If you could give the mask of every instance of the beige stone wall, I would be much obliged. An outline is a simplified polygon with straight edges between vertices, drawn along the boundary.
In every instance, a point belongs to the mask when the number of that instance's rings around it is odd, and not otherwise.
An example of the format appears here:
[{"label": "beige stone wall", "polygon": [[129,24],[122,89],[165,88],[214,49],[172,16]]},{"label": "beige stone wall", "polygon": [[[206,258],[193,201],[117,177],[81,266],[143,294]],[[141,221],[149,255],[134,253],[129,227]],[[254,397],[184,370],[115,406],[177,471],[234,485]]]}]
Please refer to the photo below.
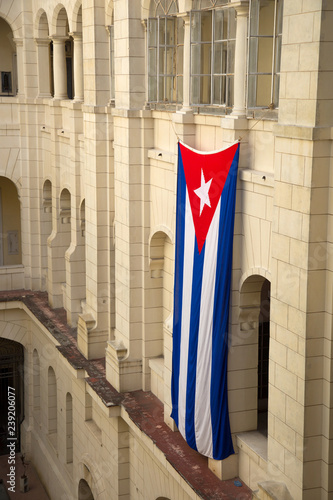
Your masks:
[{"label": "beige stone wall", "polygon": [[[0,98],[0,167],[3,233],[18,230],[20,253],[14,257],[4,251],[0,272],[0,290],[26,288],[47,291],[52,307],[65,307],[68,322],[78,329],[78,346],[86,358],[106,357],[106,377],[118,390],[151,389],[164,404],[166,421],[171,427],[170,402],[177,153],[177,139],[204,151],[215,150],[241,139],[240,167],[236,206],[230,327],[229,382],[229,410],[236,455],[229,463],[209,465],[222,477],[238,476],[255,489],[259,480],[270,479],[284,482],[295,499],[329,498],[332,493],[331,412],[331,288],[332,266],[331,204],[332,46],[332,7],[329,1],[284,0],[284,9],[279,110],[262,110],[249,116],[215,116],[210,109],[195,110],[147,104],[146,25],[149,1],[120,0],[49,1],[2,0],[0,16],[12,28],[18,64],[18,96]],[[107,490],[112,498],[152,498],[145,485],[154,484],[155,497],[194,498],[183,480],[170,468],[154,445],[137,433],[124,414],[110,418],[81,373],[74,372],[58,353],[50,336],[18,307],[1,313],[2,336],[22,342],[26,350],[27,392],[24,443],[54,499],[61,483],[63,498],[76,498],[79,478],[86,478],[97,498],[104,498]],[[262,453],[236,435],[257,430],[258,319],[261,287],[266,279],[271,283],[270,372],[268,437]],[[72,32],[75,62],[84,61],[73,69],[74,100],[67,99],[66,72],[61,64],[51,67],[49,35],[53,41],[53,57],[60,63],[64,40]],[[51,366],[57,382],[57,432],[49,434],[47,378]],[[114,24],[115,99],[111,101],[110,32],[109,25]],[[33,360],[40,362],[40,394],[34,392]],[[65,439],[72,407],[73,446]],[[178,3],[181,14],[191,9],[191,1]],[[0,45],[6,33],[7,25],[0,20]],[[184,51],[184,60],[190,62],[189,51]],[[6,65],[13,52],[6,51]]]}]

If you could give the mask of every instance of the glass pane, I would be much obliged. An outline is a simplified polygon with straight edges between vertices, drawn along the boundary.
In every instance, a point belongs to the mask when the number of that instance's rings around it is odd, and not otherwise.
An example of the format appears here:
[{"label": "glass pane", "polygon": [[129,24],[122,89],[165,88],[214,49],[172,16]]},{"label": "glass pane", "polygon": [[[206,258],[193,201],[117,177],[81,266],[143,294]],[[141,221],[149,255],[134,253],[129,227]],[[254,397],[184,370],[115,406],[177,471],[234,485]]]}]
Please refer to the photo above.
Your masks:
[{"label": "glass pane", "polygon": [[227,72],[228,74],[232,74],[234,73],[235,57],[235,41],[233,40],[228,42],[228,49],[227,68]]},{"label": "glass pane", "polygon": [[159,45],[165,45],[165,23],[166,19],[164,18],[160,18],[159,21]]},{"label": "glass pane", "polygon": [[272,36],[274,31],[274,16],[275,0],[264,0],[266,1],[261,1],[259,17],[259,35],[263,36],[263,35],[267,36],[268,35]]},{"label": "glass pane", "polygon": [[281,49],[282,37],[280,36],[276,38],[275,53],[275,66],[274,71],[275,73],[279,73],[280,71],[281,53]]},{"label": "glass pane", "polygon": [[201,12],[201,41],[209,41],[209,43],[212,39],[212,11]]},{"label": "glass pane", "polygon": [[263,107],[268,107],[271,102],[271,75],[258,75],[257,79],[256,100],[256,106]]},{"label": "glass pane", "polygon": [[164,74],[165,72],[165,48],[160,46],[159,51],[159,72],[160,74]]},{"label": "glass pane", "polygon": [[221,74],[222,72],[222,63],[223,45],[225,44],[221,43],[215,42],[214,47],[214,68],[213,70],[214,74]]},{"label": "glass pane", "polygon": [[227,37],[227,33],[225,30],[224,19],[225,15],[223,10],[219,10],[215,11],[214,19],[214,23],[215,31],[214,30],[215,41],[221,40]]},{"label": "glass pane", "polygon": [[158,101],[164,101],[164,77],[159,77],[158,80]]},{"label": "glass pane", "polygon": [[231,39],[235,39],[236,37],[236,14],[235,9],[231,8],[229,9],[228,10],[228,17],[229,29],[228,38]]},{"label": "glass pane", "polygon": [[191,41],[194,42],[200,42],[201,40],[201,35],[200,37],[201,29],[201,13],[199,12],[191,12]]},{"label": "glass pane", "polygon": [[201,64],[200,66],[201,54],[201,44],[192,44],[191,47],[191,75],[200,74]]},{"label": "glass pane", "polygon": [[210,104],[211,102],[211,77],[209,76],[203,76],[201,77],[200,78],[201,82],[200,83],[200,104]]},{"label": "glass pane", "polygon": [[257,36],[259,31],[259,0],[251,0],[250,22],[250,36]]},{"label": "glass pane", "polygon": [[184,44],[184,24],[183,19],[179,18],[177,18],[177,44],[181,44],[180,45]]},{"label": "glass pane", "polygon": [[154,14],[156,16],[161,16],[165,15],[165,12],[162,6],[160,5],[162,4],[158,4],[158,5]]},{"label": "glass pane", "polygon": [[215,6],[220,6],[225,5],[231,0],[215,0]]},{"label": "glass pane", "polygon": [[172,14],[177,14],[178,10],[177,5],[177,0],[170,0],[170,4],[167,12],[169,15]]},{"label": "glass pane", "polygon": [[148,46],[156,46],[157,44],[157,20],[155,19],[148,19]]},{"label": "glass pane", "polygon": [[166,77],[165,80],[165,96],[164,100],[168,102],[174,102],[175,100],[176,90],[175,86],[176,82],[176,79],[172,77]]},{"label": "glass pane", "polygon": [[277,13],[276,32],[278,34],[282,34],[283,13],[283,0],[277,0]]},{"label": "glass pane", "polygon": [[178,75],[183,74],[183,46],[179,46],[177,50],[177,60],[176,71]]},{"label": "glass pane", "polygon": [[257,73],[258,55],[258,38],[250,38],[249,49],[249,73]]},{"label": "glass pane", "polygon": [[255,75],[249,75],[248,78],[248,107],[251,108],[255,107],[256,103],[256,94],[257,80],[257,76]]},{"label": "glass pane", "polygon": [[226,77],[218,76],[214,76],[213,83],[213,93],[214,91],[213,97],[213,101],[212,99],[213,104],[220,105],[225,103],[225,92],[226,88],[225,87],[226,81]]},{"label": "glass pane", "polygon": [[151,75],[156,75],[157,73],[157,49],[155,48],[150,48],[148,52],[148,74]]},{"label": "glass pane", "polygon": [[275,74],[274,79],[273,98],[273,102],[276,108],[277,107],[279,106],[279,94],[280,76]]},{"label": "glass pane", "polygon": [[201,51],[201,73],[204,74],[211,74],[211,45],[210,43],[208,44],[202,44]]},{"label": "glass pane", "polygon": [[272,62],[273,42],[273,38],[259,38],[258,43],[258,73],[272,73]]},{"label": "glass pane", "polygon": [[148,82],[148,100],[152,102],[156,102],[157,100],[157,79],[153,77],[149,77]]},{"label": "glass pane", "polygon": [[184,77],[180,76],[178,77],[177,78],[177,103],[182,103],[183,101],[183,78]]},{"label": "glass pane", "polygon": [[228,107],[232,107],[234,103],[234,76],[228,76],[226,77],[227,83],[227,89],[226,104]]},{"label": "glass pane", "polygon": [[166,42],[167,45],[175,45],[175,19],[173,18],[168,18],[166,21],[167,25]]},{"label": "glass pane", "polygon": [[199,104],[200,90],[200,77],[196,76],[193,76],[191,79],[191,103],[194,104]]},{"label": "glass pane", "polygon": [[166,74],[172,75],[176,73],[175,63],[174,54],[175,50],[174,47],[168,47],[166,50]]}]

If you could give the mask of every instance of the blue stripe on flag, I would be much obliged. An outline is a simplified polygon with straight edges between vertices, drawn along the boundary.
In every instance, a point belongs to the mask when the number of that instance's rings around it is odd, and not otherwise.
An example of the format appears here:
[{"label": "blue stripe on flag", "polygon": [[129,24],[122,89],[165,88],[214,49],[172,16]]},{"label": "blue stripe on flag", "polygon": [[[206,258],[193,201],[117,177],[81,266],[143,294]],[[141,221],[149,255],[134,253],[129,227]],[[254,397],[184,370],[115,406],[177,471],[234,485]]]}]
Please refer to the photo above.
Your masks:
[{"label": "blue stripe on flag", "polygon": [[234,453],[231,436],[228,409],[227,380],[228,329],[232,263],[234,220],[236,192],[237,174],[239,147],[238,147],[229,172],[221,197],[220,220],[218,254],[224,257],[217,260],[216,281],[214,304],[212,364],[211,407],[212,430],[213,436],[213,457],[219,461]]},{"label": "blue stripe on flag", "polygon": [[202,279],[205,251],[205,243],[200,254],[199,253],[197,244],[195,244],[193,270],[192,293],[190,330],[188,363],[186,401],[186,440],[193,449],[197,450],[195,435],[195,404],[196,378],[198,338],[198,334],[200,315],[200,310],[202,283]]},{"label": "blue stripe on flag", "polygon": [[182,159],[179,144],[178,145],[178,167],[177,190],[176,238],[175,273],[174,300],[173,338],[173,362],[171,386],[172,388],[172,411],[171,415],[178,428],[178,409],[179,387],[180,354],[181,334],[182,313],[183,281],[184,255],[185,219],[186,193],[186,183]]}]

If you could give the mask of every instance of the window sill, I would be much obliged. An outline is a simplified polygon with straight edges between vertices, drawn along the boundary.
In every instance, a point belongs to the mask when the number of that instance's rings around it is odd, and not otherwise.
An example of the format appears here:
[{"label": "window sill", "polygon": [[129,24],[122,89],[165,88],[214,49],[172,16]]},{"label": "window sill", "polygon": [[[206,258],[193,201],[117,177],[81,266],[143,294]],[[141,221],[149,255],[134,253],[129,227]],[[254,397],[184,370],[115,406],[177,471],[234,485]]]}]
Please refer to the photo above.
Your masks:
[{"label": "window sill", "polygon": [[266,120],[277,121],[278,119],[278,109],[258,108],[254,109],[247,109],[247,118],[252,119],[257,119]]},{"label": "window sill", "polygon": [[258,431],[249,431],[237,435],[237,445],[240,451],[241,451],[253,458],[259,458],[267,462],[267,446],[268,440],[265,435]]}]

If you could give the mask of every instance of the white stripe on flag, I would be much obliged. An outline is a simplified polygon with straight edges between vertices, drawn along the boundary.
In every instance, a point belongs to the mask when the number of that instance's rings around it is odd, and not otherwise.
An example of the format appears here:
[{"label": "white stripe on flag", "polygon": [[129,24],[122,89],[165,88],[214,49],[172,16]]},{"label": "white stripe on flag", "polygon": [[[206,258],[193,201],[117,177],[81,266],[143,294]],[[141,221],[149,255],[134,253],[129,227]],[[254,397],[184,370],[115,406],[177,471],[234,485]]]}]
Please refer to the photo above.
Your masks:
[{"label": "white stripe on flag", "polygon": [[195,245],[195,233],[193,220],[187,188],[186,190],[185,228],[184,247],[184,261],[183,280],[182,303],[182,316],[181,335],[180,358],[179,381],[178,421],[178,429],[185,438],[186,389],[187,383],[188,356],[190,327],[191,307],[191,296],[193,273],[194,245]]},{"label": "white stripe on flag", "polygon": [[206,238],[205,257],[203,270],[199,328],[198,339],[197,371],[196,378],[195,413],[195,427],[196,443],[198,451],[207,456],[213,456],[213,446],[210,404],[211,372],[212,350],[212,337],[216,270],[220,214],[220,201],[219,201]]}]

